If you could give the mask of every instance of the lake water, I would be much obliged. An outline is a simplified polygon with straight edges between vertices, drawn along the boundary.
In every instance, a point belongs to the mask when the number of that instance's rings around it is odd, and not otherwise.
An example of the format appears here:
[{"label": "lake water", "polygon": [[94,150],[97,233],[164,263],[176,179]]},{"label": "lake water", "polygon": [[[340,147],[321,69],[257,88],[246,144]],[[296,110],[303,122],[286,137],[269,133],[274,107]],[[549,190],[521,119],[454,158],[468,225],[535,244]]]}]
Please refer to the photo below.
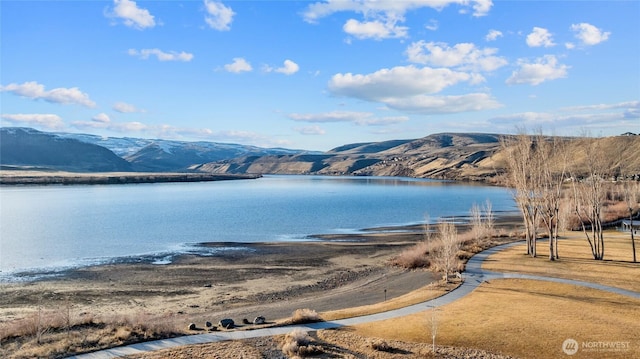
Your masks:
[{"label": "lake water", "polygon": [[434,220],[440,217],[466,216],[473,203],[483,204],[490,199],[494,211],[515,211],[514,203],[508,190],[501,188],[421,179],[376,177],[273,176],[266,176],[260,179],[194,183],[166,183],[162,184],[0,187],[0,281],[27,280],[79,266],[113,262],[146,261],[161,264],[170,262],[172,257],[181,253],[211,254],[211,249],[197,245],[204,242],[247,242],[307,240],[309,235],[331,233],[349,233],[368,228],[423,223],[427,217]]}]

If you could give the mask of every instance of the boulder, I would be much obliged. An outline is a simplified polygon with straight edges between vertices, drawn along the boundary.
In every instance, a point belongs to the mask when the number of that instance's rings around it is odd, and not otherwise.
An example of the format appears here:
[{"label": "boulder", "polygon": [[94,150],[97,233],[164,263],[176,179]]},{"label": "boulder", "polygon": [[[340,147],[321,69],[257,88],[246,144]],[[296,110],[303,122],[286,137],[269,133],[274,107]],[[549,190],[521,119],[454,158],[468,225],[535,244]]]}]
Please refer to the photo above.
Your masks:
[{"label": "boulder", "polygon": [[207,328],[211,328],[213,325],[211,322],[207,321],[205,323],[205,327]]},{"label": "boulder", "polygon": [[220,320],[219,325],[220,326],[226,329],[229,329],[234,328],[234,323],[235,325],[234,320],[226,318],[228,319],[224,319]]},{"label": "boulder", "polygon": [[257,316],[253,321],[253,323],[254,325],[265,324],[265,317],[261,316]]},{"label": "boulder", "polygon": [[194,323],[190,323],[188,326],[188,330],[196,330],[197,328],[196,324]]}]

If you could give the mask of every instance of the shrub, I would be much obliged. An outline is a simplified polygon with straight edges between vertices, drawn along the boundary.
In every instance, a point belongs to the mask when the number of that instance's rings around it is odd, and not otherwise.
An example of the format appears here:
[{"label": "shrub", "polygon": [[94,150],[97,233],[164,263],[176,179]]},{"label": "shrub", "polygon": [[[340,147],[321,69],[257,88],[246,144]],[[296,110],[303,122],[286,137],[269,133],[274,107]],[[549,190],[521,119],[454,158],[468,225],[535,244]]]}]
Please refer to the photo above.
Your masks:
[{"label": "shrub", "polygon": [[408,269],[427,268],[431,266],[431,263],[429,258],[430,248],[433,245],[426,240],[420,242],[415,245],[404,250],[397,256],[391,260],[391,264],[400,267]]},{"label": "shrub", "polygon": [[307,332],[301,329],[294,329],[293,331],[285,335],[282,345],[282,352],[290,358],[296,358],[319,354],[323,352],[322,347],[312,344],[312,339]]},{"label": "shrub", "polygon": [[310,323],[314,322],[323,321],[316,311],[309,309],[298,309],[294,311],[292,317],[292,321],[291,319],[292,324],[297,324]]},{"label": "shrub", "polygon": [[369,341],[369,346],[373,349],[377,351],[389,352],[393,350],[392,349],[389,345],[388,343],[381,339],[373,339]]}]

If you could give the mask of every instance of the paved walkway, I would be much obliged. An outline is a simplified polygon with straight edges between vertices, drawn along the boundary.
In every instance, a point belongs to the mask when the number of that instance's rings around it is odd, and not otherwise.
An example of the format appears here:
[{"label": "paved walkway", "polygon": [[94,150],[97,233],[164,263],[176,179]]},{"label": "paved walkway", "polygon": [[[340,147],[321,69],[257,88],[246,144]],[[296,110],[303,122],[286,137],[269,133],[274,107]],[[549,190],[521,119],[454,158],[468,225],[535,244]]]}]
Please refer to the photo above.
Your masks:
[{"label": "paved walkway", "polygon": [[475,255],[467,262],[465,271],[463,275],[464,282],[459,287],[440,297],[421,303],[398,309],[375,314],[339,320],[301,325],[297,325],[241,331],[215,332],[159,340],[119,347],[71,357],[81,359],[102,359],[113,358],[187,345],[208,343],[229,340],[235,340],[286,334],[297,328],[307,331],[312,331],[335,328],[401,317],[421,312],[434,307],[451,303],[469,294],[485,281],[496,279],[514,278],[547,281],[575,285],[592,288],[640,299],[640,293],[619,288],[581,281],[515,273],[505,273],[486,271],[481,268],[483,262],[489,255],[522,243],[514,242],[491,248]]}]

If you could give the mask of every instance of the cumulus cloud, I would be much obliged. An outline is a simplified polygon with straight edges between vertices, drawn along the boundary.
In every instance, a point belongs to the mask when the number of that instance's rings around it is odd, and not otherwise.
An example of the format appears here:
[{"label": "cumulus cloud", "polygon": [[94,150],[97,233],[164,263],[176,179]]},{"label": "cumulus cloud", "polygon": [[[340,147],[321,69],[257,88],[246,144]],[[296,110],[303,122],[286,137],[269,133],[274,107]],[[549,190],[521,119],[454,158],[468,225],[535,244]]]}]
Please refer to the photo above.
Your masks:
[{"label": "cumulus cloud", "polygon": [[547,29],[538,27],[534,27],[532,31],[526,38],[526,42],[529,47],[551,47],[557,45],[553,41],[551,33]]},{"label": "cumulus cloud", "polygon": [[137,57],[141,59],[147,59],[152,56],[154,56],[160,61],[175,61],[188,62],[192,60],[194,56],[193,54],[182,51],[183,52],[174,52],[176,51],[165,52],[159,49],[156,48],[152,49],[140,49],[142,50],[130,49],[128,50],[128,54],[132,56]]},{"label": "cumulus cloud", "polygon": [[410,62],[428,65],[457,68],[461,70],[467,70],[489,72],[493,71],[507,64],[507,60],[502,57],[495,56],[498,50],[494,48],[488,48],[480,49],[471,43],[461,43],[457,44],[452,47],[445,43],[433,42],[426,42],[422,40],[408,46],[406,53]]},{"label": "cumulus cloud", "polygon": [[305,114],[293,113],[288,115],[289,118],[295,121],[301,122],[318,123],[330,123],[341,122],[352,123],[361,126],[384,126],[391,125],[407,121],[408,117],[403,116],[377,117],[372,113],[368,112],[348,111],[331,111],[333,112],[315,113]]},{"label": "cumulus cloud", "polygon": [[489,31],[485,37],[485,40],[488,41],[494,41],[503,36],[503,33],[500,31],[492,29],[492,30]]},{"label": "cumulus cloud", "polygon": [[226,6],[220,2],[216,1],[208,0],[204,0],[204,3],[206,10],[205,22],[212,28],[216,30],[222,31],[226,31],[230,30],[230,26],[233,20],[235,13],[231,8]]},{"label": "cumulus cloud", "polygon": [[544,57],[538,58],[532,63],[522,59],[518,60],[519,69],[513,72],[511,76],[506,81],[507,84],[523,84],[538,85],[543,82],[567,77],[567,72],[570,67],[559,63],[556,57],[552,55],[545,55]]},{"label": "cumulus cloud", "polygon": [[103,113],[100,113],[98,114],[92,118],[92,121],[103,124],[107,124],[111,122],[111,120],[109,116],[107,114]]},{"label": "cumulus cloud", "polygon": [[328,86],[330,91],[335,94],[357,98],[370,101],[379,101],[391,97],[403,97],[428,93],[437,93],[448,87],[463,81],[469,81],[472,77],[468,73],[454,71],[444,68],[435,69],[428,67],[419,68],[412,65],[408,66],[400,66],[389,69],[382,69],[367,75],[347,73],[334,75],[331,79]]},{"label": "cumulus cloud", "polygon": [[496,108],[502,105],[489,95],[484,93],[476,93],[453,96],[433,96],[437,93],[452,85],[462,82],[476,83],[482,80],[482,76],[476,76],[463,72],[454,71],[446,68],[432,68],[428,67],[418,68],[414,66],[407,66],[388,69],[383,69],[370,74],[335,74],[329,82],[328,88],[333,94],[351,97],[363,100],[382,103],[388,107],[403,111],[426,114],[435,114],[474,111]]},{"label": "cumulus cloud", "polygon": [[112,107],[112,109],[118,112],[123,113],[129,113],[144,112],[146,111],[136,108],[134,105],[123,102],[116,102]]},{"label": "cumulus cloud", "polygon": [[353,19],[349,19],[343,26],[344,32],[359,39],[373,39],[380,40],[390,38],[403,38],[407,36],[408,27],[402,26],[398,26],[395,21],[391,20],[383,21],[378,20],[370,21],[363,21],[363,22]]},{"label": "cumulus cloud", "polygon": [[[409,11],[422,8],[431,8],[440,10],[451,4],[456,4],[464,7],[473,9],[473,16],[486,16],[493,5],[491,0],[445,0],[429,1],[419,0],[385,1],[339,0],[327,0],[310,4],[303,14],[304,20],[310,23],[316,23],[322,18],[341,12],[354,12],[363,15],[363,20],[349,19],[343,26],[343,31],[359,39],[374,39],[378,40],[390,38],[407,38],[408,27],[398,25],[405,21],[404,15]],[[434,28],[433,23],[426,28]]]},{"label": "cumulus cloud", "polygon": [[89,99],[89,95],[80,91],[80,89],[76,87],[70,88],[55,88],[51,90],[45,90],[45,86],[37,82],[33,81],[20,84],[12,83],[5,86],[0,86],[0,91],[7,92],[20,96],[30,98],[36,100],[41,99],[50,103],[69,104],[76,104],[88,107],[95,107],[96,103]]},{"label": "cumulus cloud", "polygon": [[234,73],[249,72],[253,70],[252,66],[243,58],[234,58],[232,63],[224,65],[224,69],[228,72]]},{"label": "cumulus cloud", "polygon": [[482,93],[472,93],[472,94],[441,96],[418,95],[405,98],[390,98],[385,101],[387,106],[394,109],[408,112],[431,115],[436,114],[443,114],[478,111],[493,109],[503,106],[488,94]]},{"label": "cumulus cloud", "polygon": [[303,135],[322,135],[326,134],[326,131],[319,126],[315,125],[313,126],[297,127],[293,130]]},{"label": "cumulus cloud", "polygon": [[607,40],[611,34],[610,32],[605,32],[595,26],[588,23],[582,23],[578,24],[571,24],[571,30],[575,33],[575,37],[581,41],[582,45],[590,46],[598,44]]},{"label": "cumulus cloud", "polygon": [[280,73],[282,73],[286,75],[290,75],[295,73],[299,71],[299,65],[297,64],[291,60],[288,59],[284,61],[283,66],[278,68],[274,69],[272,67],[265,65],[263,70],[266,72],[270,72],[274,71]]},{"label": "cumulus cloud", "polygon": [[57,115],[53,114],[2,114],[1,118],[15,125],[22,126],[31,126],[40,127],[52,130],[59,130],[65,127],[62,118]]},{"label": "cumulus cloud", "polygon": [[114,6],[111,12],[106,15],[110,17],[121,19],[126,26],[142,30],[142,29],[155,27],[156,23],[154,17],[148,10],[138,7],[135,1],[127,0],[114,0]]}]

